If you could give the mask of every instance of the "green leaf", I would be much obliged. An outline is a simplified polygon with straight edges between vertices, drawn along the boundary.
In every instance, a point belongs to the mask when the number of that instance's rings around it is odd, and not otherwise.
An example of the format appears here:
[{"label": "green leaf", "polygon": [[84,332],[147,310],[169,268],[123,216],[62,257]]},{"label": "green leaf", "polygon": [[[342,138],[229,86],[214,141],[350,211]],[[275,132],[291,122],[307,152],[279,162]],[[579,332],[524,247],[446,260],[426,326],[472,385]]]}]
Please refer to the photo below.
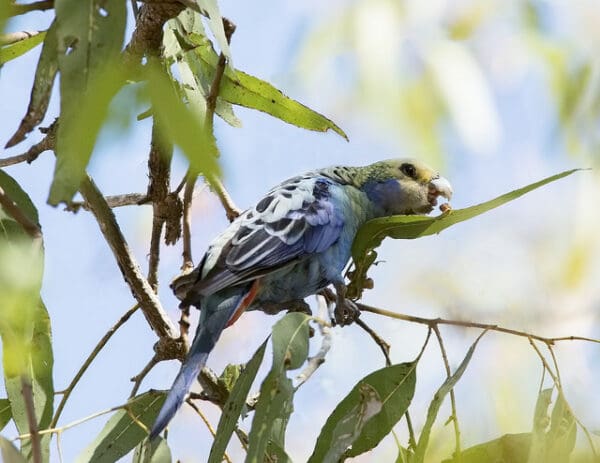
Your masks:
[{"label": "green leaf", "polygon": [[9,440],[1,436],[0,437],[0,461],[7,463],[27,463],[27,461],[24,457],[13,445]]},{"label": "green leaf", "polygon": [[[29,424],[26,406],[22,391],[22,380],[31,383],[34,408],[38,429],[48,428],[52,419],[54,392],[52,372],[53,366],[53,357],[51,339],[50,320],[46,309],[39,300],[39,290],[28,295],[17,295],[14,290],[11,295],[2,297],[0,301],[3,311],[3,318],[0,324],[0,333],[3,345],[3,359],[5,386],[10,403],[12,417],[20,434],[29,433]],[[49,448],[51,435],[47,434],[41,437],[42,461],[49,462]],[[31,460],[31,442],[25,439],[22,444],[22,452]],[[11,301],[6,300],[11,296]]]},{"label": "green leaf", "polygon": [[576,422],[572,412],[561,391],[559,391],[555,405],[552,412],[551,418],[550,429],[547,434],[547,445],[546,462],[552,463],[567,462],[575,446],[576,436]]},{"label": "green leaf", "polygon": [[430,434],[440,408],[447,394],[451,391],[462,376],[465,371],[479,341],[486,331],[484,331],[478,337],[468,350],[466,356],[453,374],[447,378],[434,395],[433,399],[429,406],[426,420],[421,432],[415,451],[414,463],[422,463],[428,446]]},{"label": "green leaf", "polygon": [[216,158],[218,153],[213,134],[208,131],[202,119],[196,114],[186,107],[177,94],[166,72],[157,65],[148,65],[149,81],[148,89],[152,100],[154,117],[164,138],[179,146],[188,159],[193,170],[208,176],[219,175],[219,169]]},{"label": "green leaf", "polygon": [[0,400],[0,430],[2,430],[10,420],[12,418],[12,414],[9,400],[4,398]]},{"label": "green leaf", "polygon": [[[77,462],[98,463],[117,460],[125,455],[148,436],[148,428],[152,426],[166,397],[166,393],[162,391],[150,391],[130,399],[125,408],[116,412],[109,420],[100,433],[94,440],[77,458]],[[142,425],[146,426],[145,430]]]},{"label": "green leaf", "polygon": [[225,405],[217,427],[216,436],[211,448],[208,463],[220,463],[235,427],[244,407],[251,386],[255,378],[263,359],[267,341],[265,341],[258,349],[237,378],[232,388],[228,399]]},{"label": "green leaf", "polygon": [[[37,210],[29,196],[12,177],[0,169],[0,187],[5,193],[19,208],[32,222],[38,224],[39,219]],[[1,205],[0,209],[2,209]]]},{"label": "green leaf", "polygon": [[209,15],[209,27],[214,36],[221,51],[227,59],[230,66],[233,66],[233,62],[229,44],[226,37],[223,23],[223,19],[220,13],[217,1],[215,0],[197,0],[197,2],[202,9]]},{"label": "green leaf", "polygon": [[530,449],[531,437],[531,433],[522,433],[520,434],[507,434],[497,439],[491,441],[476,445],[462,451],[460,455],[460,459],[455,456],[454,458],[445,460],[441,463],[466,463],[499,462],[513,463],[525,462]]},{"label": "green leaf", "polygon": [[133,457],[132,463],[171,463],[172,459],[172,456],[166,440],[159,436],[151,441],[144,439],[141,443],[136,446]]},{"label": "green leaf", "polygon": [[123,65],[120,54],[124,36],[126,15],[126,6],[124,0],[57,0],[55,6],[57,22],[58,52],[58,63],[61,76],[61,97],[60,122],[57,133],[56,146],[57,163],[48,201],[53,205],[71,200],[84,176],[100,128],[106,117],[110,101],[124,83]]},{"label": "green leaf", "polygon": [[24,54],[43,42],[46,35],[46,30],[41,32],[37,32],[26,39],[1,47],[0,48],[0,66],[5,63],[14,59],[15,59]]},{"label": "green leaf", "polygon": [[273,330],[273,368],[292,370],[300,368],[308,356],[308,335],[309,331],[308,324],[310,317],[304,313],[297,312],[287,314],[274,325]]},{"label": "green leaf", "polygon": [[286,376],[286,371],[300,367],[308,355],[308,321],[310,317],[302,313],[289,313],[277,322],[273,328],[272,342],[273,346],[273,362],[271,370],[261,385],[260,395],[256,408],[249,436],[249,445],[246,462],[253,463],[262,463],[268,450],[268,442],[274,442],[275,446],[273,450],[277,453],[276,448],[284,449],[285,430],[293,407],[292,403],[294,391],[292,381]]},{"label": "green leaf", "polygon": [[361,296],[368,269],[374,261],[372,254],[373,250],[379,246],[385,237],[396,239],[413,239],[439,233],[448,227],[475,217],[516,199],[540,187],[570,175],[582,169],[573,169],[549,177],[521,188],[515,190],[483,203],[463,209],[449,211],[435,217],[412,215],[399,215],[374,219],[367,222],[359,229],[353,243],[352,252],[354,267],[349,288],[349,297],[357,299]]},{"label": "green leaf", "polygon": [[[210,89],[214,78],[214,72],[210,75],[204,74],[195,53],[187,53],[183,51],[189,49],[184,37],[190,34],[201,36],[205,35],[200,14],[187,8],[178,17],[168,22],[163,39],[164,49],[164,55],[170,60],[177,62],[181,81],[181,91],[185,96],[191,110],[204,119],[206,112],[206,99],[210,93]],[[218,98],[216,102],[215,113],[230,125],[236,127],[241,127],[241,122],[235,115],[231,104]]]},{"label": "green leaf", "polygon": [[406,411],[413,397],[416,383],[416,371],[417,361],[386,367],[369,374],[358,382],[351,391],[336,407],[323,426],[310,459],[309,463],[326,462],[337,462],[343,457],[355,456],[374,448],[392,429]]},{"label": "green leaf", "polygon": [[[43,249],[39,240],[34,240],[0,207],[0,314],[0,337],[2,341],[2,355],[4,382],[11,409],[10,413],[20,434],[29,433],[29,424],[26,406],[22,391],[23,382],[29,384],[32,390],[34,414],[39,429],[48,428],[52,418],[54,393],[52,373],[53,361],[50,321],[47,311],[40,299],[40,292],[43,268]],[[37,222],[38,218],[37,210],[28,196],[10,176],[0,170],[0,187],[4,192],[30,220]],[[42,461],[49,461],[49,446],[51,435],[44,435],[41,439]],[[22,451],[27,458],[31,457],[30,440],[23,440]]]},{"label": "green leaf", "polygon": [[548,415],[548,411],[551,401],[553,388],[548,388],[540,391],[536,403],[534,414],[533,432],[531,434],[531,443],[529,452],[528,463],[543,463],[545,459],[546,431],[550,423]]},{"label": "green leaf", "polygon": [[[296,101],[286,96],[279,90],[267,82],[238,70],[234,73],[227,67],[223,76],[220,87],[219,98],[230,103],[261,111],[298,127],[310,130],[325,132],[331,129],[348,141],[347,135],[331,120]],[[209,40],[205,37],[195,34],[188,34],[187,38],[190,42],[190,50],[186,53],[195,53],[198,58],[195,62],[197,67],[191,69],[194,73],[207,76],[214,76],[218,58]]]},{"label": "green leaf", "polygon": [[17,130],[6,144],[6,148],[13,146],[22,141],[29,132],[42,121],[47,111],[52,89],[58,69],[57,34],[56,20],[54,20],[48,30],[46,34],[43,46],[37,66],[29,103],[27,111],[20,124]]}]

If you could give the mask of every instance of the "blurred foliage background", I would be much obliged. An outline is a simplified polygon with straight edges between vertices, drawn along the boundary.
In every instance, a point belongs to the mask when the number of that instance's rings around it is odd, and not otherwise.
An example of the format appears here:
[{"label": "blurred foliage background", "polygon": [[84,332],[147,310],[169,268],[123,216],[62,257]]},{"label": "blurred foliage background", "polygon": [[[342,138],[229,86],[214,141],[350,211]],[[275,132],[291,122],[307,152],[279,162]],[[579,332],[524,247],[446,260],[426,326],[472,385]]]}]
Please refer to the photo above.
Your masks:
[{"label": "blurred foliage background", "polygon": [[[455,186],[454,208],[466,207],[570,167],[593,168],[546,187],[498,210],[434,236],[412,241],[386,241],[379,252],[382,262],[370,271],[376,287],[365,293],[365,302],[382,308],[417,315],[494,323],[546,336],[600,336],[600,214],[595,203],[600,196],[600,178],[597,173],[600,111],[600,10],[594,0],[553,1],[493,0],[391,0],[243,2],[221,1],[222,13],[238,25],[231,47],[236,67],[268,80],[294,98],[332,118],[349,136],[349,144],[333,134],[312,134],[236,107],[241,129],[217,121],[215,127],[226,185],[239,207],[249,207],[269,187],[298,172],[332,164],[361,164],[399,155],[422,157],[438,167]],[[9,170],[38,205],[46,250],[42,294],[53,324],[56,389],[71,377],[94,344],[130,305],[130,295],[89,213],[73,215],[45,205],[55,160],[46,155],[30,166],[20,164]],[[464,448],[510,433],[530,432],[542,374],[541,362],[526,340],[491,332],[484,337],[455,392]],[[295,413],[288,432],[288,453],[298,462],[306,459],[325,419],[358,379],[385,363],[378,349],[362,331],[353,326],[335,330],[333,346],[325,363],[295,397]],[[112,104],[110,123],[104,126],[89,169],[106,195],[145,190],[146,163],[150,129],[149,121],[134,122],[137,98],[125,89]],[[121,402],[130,390],[129,379],[148,361],[154,340],[139,313],[114,339],[82,382],[63,415],[65,423]],[[600,406],[595,392],[600,381],[597,344],[563,341],[555,349],[566,398],[598,446]],[[25,110],[39,48],[0,68],[0,140],[7,141]],[[217,372],[228,363],[247,361],[276,320],[262,314],[248,314],[225,333],[210,362]],[[365,313],[364,320],[392,345],[393,362],[412,361],[421,347],[426,328]],[[212,439],[191,410],[183,410],[171,425],[172,443],[184,461],[204,461]],[[418,367],[416,393],[411,410],[415,428],[422,426],[432,394],[446,377],[439,353],[431,344]],[[194,254],[198,260],[209,240],[228,223],[218,202],[206,188],[197,192],[194,204]],[[139,260],[145,264],[152,213],[143,207],[118,210],[117,215]],[[433,462],[449,457],[453,447],[453,430],[442,422],[451,412],[446,402],[434,430],[428,456]],[[64,461],[71,461],[104,424],[100,419],[67,431],[62,448]],[[478,333],[473,330],[442,328],[452,368],[456,368]],[[48,13],[34,13],[7,21],[3,30],[46,29],[51,18]],[[172,363],[158,365],[145,382],[148,387],[167,388],[179,365]],[[166,283],[179,272],[180,249],[166,248],[161,259],[160,277]],[[354,459],[358,462],[395,460],[398,447],[390,435],[374,452]],[[185,159],[178,152],[174,161],[174,179],[186,172]],[[165,306],[176,320],[177,304],[164,287]],[[588,443],[578,432],[578,453],[589,455]],[[46,123],[56,115],[58,103],[53,97]],[[207,405],[206,413],[214,424],[219,412]],[[407,442],[406,428],[397,426],[398,440]],[[241,448],[230,448],[234,461],[243,458]],[[23,148],[11,148],[5,155],[18,154]]]}]

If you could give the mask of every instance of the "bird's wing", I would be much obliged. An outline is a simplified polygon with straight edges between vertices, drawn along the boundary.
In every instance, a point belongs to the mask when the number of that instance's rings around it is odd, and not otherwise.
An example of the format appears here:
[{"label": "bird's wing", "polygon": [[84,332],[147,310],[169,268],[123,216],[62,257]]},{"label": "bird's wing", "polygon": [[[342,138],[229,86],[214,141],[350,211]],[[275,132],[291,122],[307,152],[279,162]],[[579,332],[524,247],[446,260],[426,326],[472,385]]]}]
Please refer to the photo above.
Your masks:
[{"label": "bird's wing", "polygon": [[269,273],[309,254],[322,252],[338,241],[344,222],[343,213],[332,198],[332,189],[337,186],[333,181],[322,176],[310,175],[292,178],[273,189],[253,208],[247,211],[237,219],[229,233],[225,232],[222,239],[218,239],[209,250],[199,279],[194,286],[193,292],[206,296],[228,286],[239,284]]}]

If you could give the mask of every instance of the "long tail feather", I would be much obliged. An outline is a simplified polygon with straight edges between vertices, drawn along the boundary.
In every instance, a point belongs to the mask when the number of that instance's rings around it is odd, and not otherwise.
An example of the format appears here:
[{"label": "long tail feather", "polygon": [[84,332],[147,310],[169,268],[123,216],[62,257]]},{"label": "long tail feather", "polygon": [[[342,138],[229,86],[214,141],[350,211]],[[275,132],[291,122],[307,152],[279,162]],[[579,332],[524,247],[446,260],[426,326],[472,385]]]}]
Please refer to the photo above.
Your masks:
[{"label": "long tail feather", "polygon": [[205,365],[209,354],[214,347],[222,332],[230,323],[234,316],[242,312],[251,304],[256,294],[257,281],[250,288],[244,287],[231,288],[228,292],[217,299],[213,297],[202,309],[198,328],[190,350],[173,384],[150,432],[151,439],[157,436],[168,424],[182,404],[192,384],[197,377],[200,371]]}]

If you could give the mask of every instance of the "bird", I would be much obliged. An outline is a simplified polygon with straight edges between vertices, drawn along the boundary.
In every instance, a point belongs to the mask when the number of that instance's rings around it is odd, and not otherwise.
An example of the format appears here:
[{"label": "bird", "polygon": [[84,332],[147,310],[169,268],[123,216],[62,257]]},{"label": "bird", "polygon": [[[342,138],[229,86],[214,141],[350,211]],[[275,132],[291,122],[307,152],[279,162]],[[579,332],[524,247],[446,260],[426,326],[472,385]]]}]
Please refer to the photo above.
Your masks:
[{"label": "bird", "polygon": [[289,179],[274,187],[252,207],[244,211],[210,244],[200,264],[190,273],[175,279],[171,286],[182,307],[194,306],[201,311],[194,339],[150,432],[151,440],[162,432],[180,407],[224,329],[232,324],[247,310],[262,310],[268,313],[276,313],[284,309],[310,311],[304,299],[333,285],[336,301],[334,321],[341,325],[350,323],[359,315],[356,305],[347,299],[343,271],[350,259],[353,240],[361,225],[373,218],[397,215],[429,214],[434,208],[440,195],[450,201],[453,192],[451,184],[436,171],[416,159],[389,159],[361,167],[339,166],[315,170]]}]

